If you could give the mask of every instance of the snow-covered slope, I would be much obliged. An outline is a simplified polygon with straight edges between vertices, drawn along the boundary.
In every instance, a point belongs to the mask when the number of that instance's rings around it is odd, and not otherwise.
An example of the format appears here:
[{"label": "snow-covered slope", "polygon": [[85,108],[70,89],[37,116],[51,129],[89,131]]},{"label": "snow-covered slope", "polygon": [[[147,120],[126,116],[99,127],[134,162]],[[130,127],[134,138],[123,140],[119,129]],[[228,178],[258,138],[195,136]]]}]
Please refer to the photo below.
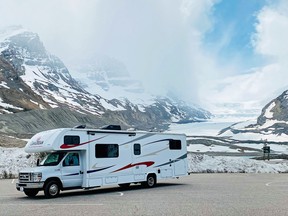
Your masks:
[{"label": "snow-covered slope", "polygon": [[283,163],[273,164],[246,158],[236,157],[227,157],[217,156],[217,157],[205,155],[193,154],[188,154],[188,162],[189,160],[188,167],[190,172],[195,173],[286,173],[288,170],[288,164],[284,162]]},{"label": "snow-covered slope", "polygon": [[68,107],[78,111],[87,112],[100,115],[105,109],[99,102],[101,98],[100,96],[90,94],[83,89],[71,76],[68,70],[59,58],[48,53],[45,48],[38,35],[34,33],[17,26],[13,26],[0,32],[0,45],[1,57],[11,64],[17,72],[19,77],[37,94],[51,107]]},{"label": "snow-covered slope", "polygon": [[227,136],[231,136],[235,139],[242,140],[263,140],[279,142],[288,142],[288,90],[285,91],[279,96],[270,102],[263,108],[260,116],[255,120],[247,121],[235,124],[224,130],[223,130],[221,135]]},{"label": "snow-covered slope", "polygon": [[83,60],[81,65],[70,65],[71,70],[73,75],[79,82],[85,90],[93,94],[98,94],[109,100],[116,99],[125,104],[128,100],[132,105],[140,111],[144,112],[151,111],[156,107],[161,111],[160,115],[166,116],[165,118],[173,122],[189,122],[205,120],[211,117],[210,113],[193,104],[189,104],[175,97],[166,95],[164,96],[154,95],[147,91],[139,80],[132,78],[131,76],[123,64],[115,59],[104,57],[97,57],[89,59]]}]

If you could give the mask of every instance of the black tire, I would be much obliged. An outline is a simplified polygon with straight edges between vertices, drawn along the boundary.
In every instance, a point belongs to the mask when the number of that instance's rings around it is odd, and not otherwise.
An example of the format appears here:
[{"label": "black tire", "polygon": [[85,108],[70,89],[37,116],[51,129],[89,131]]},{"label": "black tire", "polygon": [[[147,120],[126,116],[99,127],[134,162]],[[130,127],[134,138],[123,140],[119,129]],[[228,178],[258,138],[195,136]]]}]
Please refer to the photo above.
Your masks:
[{"label": "black tire", "polygon": [[129,188],[130,184],[131,183],[122,183],[124,184],[120,184],[118,185],[122,188],[126,188],[124,189]]},{"label": "black tire", "polygon": [[144,185],[142,186],[149,188],[155,187],[155,186],[157,182],[156,175],[154,174],[150,174],[147,176],[147,180],[141,184]]},{"label": "black tire", "polygon": [[35,197],[38,193],[39,191],[35,189],[24,189],[25,196],[26,195],[29,197]]},{"label": "black tire", "polygon": [[56,181],[50,181],[46,183],[44,187],[44,193],[46,198],[54,198],[58,197],[58,196],[60,192],[60,184]]}]

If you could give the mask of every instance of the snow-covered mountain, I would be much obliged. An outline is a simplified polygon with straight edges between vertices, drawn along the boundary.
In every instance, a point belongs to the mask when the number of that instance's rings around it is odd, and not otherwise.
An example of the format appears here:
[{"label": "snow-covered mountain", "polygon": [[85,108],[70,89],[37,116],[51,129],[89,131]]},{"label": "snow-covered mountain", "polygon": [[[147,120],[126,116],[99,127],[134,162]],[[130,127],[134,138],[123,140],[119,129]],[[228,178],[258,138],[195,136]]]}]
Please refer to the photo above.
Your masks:
[{"label": "snow-covered mountain", "polygon": [[212,115],[210,113],[193,104],[188,104],[185,102],[172,95],[161,96],[149,93],[144,87],[140,81],[131,77],[131,76],[123,64],[115,59],[105,57],[97,57],[86,60],[79,65],[70,65],[72,75],[77,79],[84,89],[93,94],[98,94],[110,100],[117,98],[117,99],[123,103],[130,103],[137,109],[143,112],[152,111],[153,113],[157,112],[154,107],[158,108],[158,113],[166,119],[170,119],[170,121],[179,123],[186,122],[200,121],[208,118]]},{"label": "snow-covered mountain", "polygon": [[45,48],[39,37],[36,33],[30,32],[18,26],[14,26],[0,32],[0,47],[1,57],[9,63],[14,68],[18,75],[23,81],[27,85],[51,107],[67,107],[75,110],[97,114],[99,115],[105,111],[104,107],[100,104],[101,96],[90,94],[83,89],[71,76],[68,70],[60,59],[55,56],[48,53]]},{"label": "snow-covered mountain", "polygon": [[288,89],[279,96],[271,101],[263,108],[260,116],[256,120],[248,121],[232,125],[232,126],[224,130],[221,135],[230,136],[236,139],[257,140],[263,140],[279,142],[288,142]]},{"label": "snow-covered mountain", "polygon": [[[87,115],[98,116],[102,121],[114,119],[128,127],[133,126],[141,128],[147,128],[162,124],[168,124],[172,122],[181,122],[202,120],[210,117],[210,113],[195,106],[190,106],[181,101],[166,97],[157,97],[146,94],[139,81],[131,79],[124,66],[115,61],[109,61],[96,65],[80,66],[79,72],[85,72],[86,79],[81,78],[81,83],[78,82],[71,76],[69,71],[59,58],[49,53],[45,48],[38,35],[25,29],[20,26],[13,26],[0,31],[0,70],[1,74],[0,79],[0,109],[1,113],[13,113],[38,109],[63,108]],[[135,101],[135,95],[138,95]]]}]

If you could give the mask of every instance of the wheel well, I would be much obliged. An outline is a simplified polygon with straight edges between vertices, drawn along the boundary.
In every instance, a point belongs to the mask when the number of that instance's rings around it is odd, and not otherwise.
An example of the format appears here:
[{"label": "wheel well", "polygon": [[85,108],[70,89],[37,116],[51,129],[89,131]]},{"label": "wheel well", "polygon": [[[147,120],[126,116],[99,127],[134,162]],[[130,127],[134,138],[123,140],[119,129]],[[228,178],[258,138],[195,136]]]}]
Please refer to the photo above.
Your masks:
[{"label": "wheel well", "polygon": [[61,180],[57,177],[53,177],[46,179],[46,180],[44,184],[44,188],[45,186],[48,182],[54,181],[58,182],[61,190],[63,189],[63,186]]}]

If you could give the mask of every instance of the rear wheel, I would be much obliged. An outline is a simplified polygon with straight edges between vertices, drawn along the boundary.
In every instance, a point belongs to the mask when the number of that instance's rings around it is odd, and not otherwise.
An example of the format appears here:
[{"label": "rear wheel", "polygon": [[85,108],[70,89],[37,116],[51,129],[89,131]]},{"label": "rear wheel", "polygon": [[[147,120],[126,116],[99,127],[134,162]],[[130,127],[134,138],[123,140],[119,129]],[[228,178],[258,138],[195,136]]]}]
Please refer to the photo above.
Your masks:
[{"label": "rear wheel", "polygon": [[54,198],[58,196],[60,192],[60,184],[56,181],[49,181],[44,187],[44,193],[46,198]]},{"label": "rear wheel", "polygon": [[29,197],[35,197],[37,195],[39,191],[34,189],[24,189],[25,196],[26,195]]},{"label": "rear wheel", "polygon": [[142,185],[148,188],[151,188],[155,186],[157,182],[156,175],[154,174],[150,174],[147,176],[147,180],[146,181],[142,183]]}]

